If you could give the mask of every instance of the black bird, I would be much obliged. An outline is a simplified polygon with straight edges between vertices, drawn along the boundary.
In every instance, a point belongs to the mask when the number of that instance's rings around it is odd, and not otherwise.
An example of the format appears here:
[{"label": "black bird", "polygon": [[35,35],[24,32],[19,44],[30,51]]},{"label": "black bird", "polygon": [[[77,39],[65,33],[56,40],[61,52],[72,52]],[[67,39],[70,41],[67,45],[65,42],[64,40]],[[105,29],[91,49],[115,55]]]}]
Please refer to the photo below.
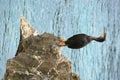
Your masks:
[{"label": "black bird", "polygon": [[104,31],[100,37],[97,37],[89,36],[85,34],[80,34],[74,35],[66,40],[67,41],[61,40],[60,41],[59,46],[68,46],[68,48],[77,49],[81,48],[85,46],[93,40],[98,41],[96,42],[101,42],[105,41],[106,37],[106,32]]}]

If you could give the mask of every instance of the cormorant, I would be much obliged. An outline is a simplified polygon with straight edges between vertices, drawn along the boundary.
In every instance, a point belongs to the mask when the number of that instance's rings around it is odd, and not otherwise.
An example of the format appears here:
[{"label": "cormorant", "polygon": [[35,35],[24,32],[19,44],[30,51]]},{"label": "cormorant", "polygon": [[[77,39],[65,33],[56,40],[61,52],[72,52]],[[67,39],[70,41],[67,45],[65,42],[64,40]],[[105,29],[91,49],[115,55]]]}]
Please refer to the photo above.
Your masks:
[{"label": "cormorant", "polygon": [[105,41],[106,37],[106,32],[104,31],[100,37],[97,37],[89,36],[85,34],[78,34],[74,35],[66,40],[67,41],[61,40],[60,41],[59,46],[68,46],[68,48],[77,49],[81,48],[85,46],[93,40],[98,41],[96,42],[101,42]]}]

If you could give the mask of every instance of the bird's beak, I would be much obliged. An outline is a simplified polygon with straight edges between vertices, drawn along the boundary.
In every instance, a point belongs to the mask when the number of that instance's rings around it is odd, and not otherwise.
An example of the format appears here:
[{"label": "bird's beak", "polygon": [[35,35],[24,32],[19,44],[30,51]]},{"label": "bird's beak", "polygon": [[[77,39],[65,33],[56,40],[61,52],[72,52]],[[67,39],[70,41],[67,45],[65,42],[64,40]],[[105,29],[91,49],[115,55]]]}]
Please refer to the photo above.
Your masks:
[{"label": "bird's beak", "polygon": [[105,28],[104,26],[104,30],[101,36],[101,38],[104,38],[105,40],[106,36]]}]

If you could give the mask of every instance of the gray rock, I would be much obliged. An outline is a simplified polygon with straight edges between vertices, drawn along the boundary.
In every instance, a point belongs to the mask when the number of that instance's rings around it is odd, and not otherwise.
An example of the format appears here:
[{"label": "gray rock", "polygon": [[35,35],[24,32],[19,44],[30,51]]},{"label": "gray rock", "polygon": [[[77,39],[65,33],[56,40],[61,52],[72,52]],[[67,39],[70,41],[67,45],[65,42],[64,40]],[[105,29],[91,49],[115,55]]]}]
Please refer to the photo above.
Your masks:
[{"label": "gray rock", "polygon": [[[6,74],[5,72],[4,80],[80,80],[79,76],[78,76],[74,73],[72,73],[71,64],[71,63],[66,57],[61,54],[60,53],[61,47],[58,46],[59,40],[60,38],[56,36],[52,35],[54,34],[45,33],[41,35],[37,35],[35,36],[30,33],[28,33],[32,35],[30,35],[24,38],[20,41],[20,43],[17,54],[18,55],[13,58],[8,60],[7,63]],[[25,32],[26,34],[24,35],[27,35],[27,32]],[[21,36],[24,36],[22,33]],[[23,31],[22,28],[21,31]]]}]

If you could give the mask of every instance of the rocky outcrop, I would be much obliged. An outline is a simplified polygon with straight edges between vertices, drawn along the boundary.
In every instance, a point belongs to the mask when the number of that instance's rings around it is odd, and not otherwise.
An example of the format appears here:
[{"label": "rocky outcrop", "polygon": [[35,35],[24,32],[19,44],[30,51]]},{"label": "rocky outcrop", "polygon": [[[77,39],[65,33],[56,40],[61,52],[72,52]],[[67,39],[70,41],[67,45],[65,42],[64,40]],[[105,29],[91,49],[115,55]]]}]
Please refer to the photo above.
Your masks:
[{"label": "rocky outcrop", "polygon": [[23,16],[21,19],[21,36],[22,38],[20,42],[19,48],[17,52],[17,56],[16,56],[13,58],[8,60],[7,63],[6,74],[5,72],[4,80],[80,80],[79,76],[78,76],[74,73],[72,73],[71,66],[71,62],[65,57],[60,53],[61,47],[58,46],[59,40],[62,38],[52,35],[54,34],[45,33],[41,35],[32,35],[37,32],[33,30],[33,31],[24,32],[25,34],[25,38],[23,32],[25,28],[26,30],[28,26],[30,27],[30,25],[27,25],[28,24],[26,20],[26,23],[23,28],[23,23],[25,19]]}]

